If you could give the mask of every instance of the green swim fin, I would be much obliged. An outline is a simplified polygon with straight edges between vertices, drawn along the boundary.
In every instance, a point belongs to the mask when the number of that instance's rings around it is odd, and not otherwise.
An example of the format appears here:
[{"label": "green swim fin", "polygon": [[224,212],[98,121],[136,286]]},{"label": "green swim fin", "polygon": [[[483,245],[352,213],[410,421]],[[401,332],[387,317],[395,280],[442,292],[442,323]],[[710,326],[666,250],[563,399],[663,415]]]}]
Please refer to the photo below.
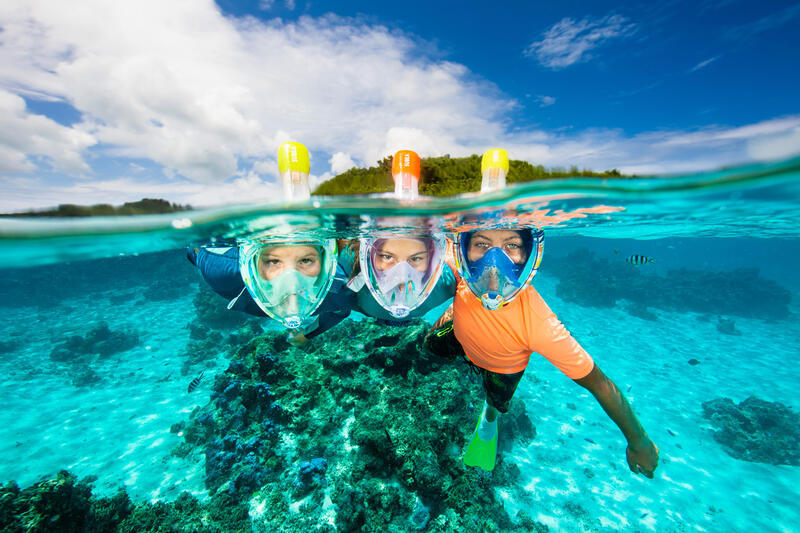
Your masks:
[{"label": "green swim fin", "polygon": [[475,430],[464,454],[463,461],[467,466],[479,467],[487,471],[492,471],[495,465],[498,435],[499,432],[496,426],[492,439],[487,441],[480,438],[478,430],[484,415],[481,415]]}]

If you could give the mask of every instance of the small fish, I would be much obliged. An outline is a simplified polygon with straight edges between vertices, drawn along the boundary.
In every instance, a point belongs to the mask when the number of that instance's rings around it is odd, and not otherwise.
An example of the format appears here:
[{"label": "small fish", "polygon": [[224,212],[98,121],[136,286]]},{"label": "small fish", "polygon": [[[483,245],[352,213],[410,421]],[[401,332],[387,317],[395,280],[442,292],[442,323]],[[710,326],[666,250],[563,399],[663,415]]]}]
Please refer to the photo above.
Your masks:
[{"label": "small fish", "polygon": [[632,387],[632,385],[629,385],[626,391],[628,394],[631,391]]},{"label": "small fish", "polygon": [[677,435],[674,432],[669,429],[667,429],[667,431],[671,436],[675,437]]},{"label": "small fish", "polygon": [[187,393],[191,393],[198,387],[201,382],[203,377],[204,371],[200,371],[202,372],[190,382],[187,389]]},{"label": "small fish", "polygon": [[626,262],[632,265],[642,265],[655,262],[655,259],[648,256],[635,254],[630,256],[625,259]]},{"label": "small fish", "polygon": [[584,440],[592,444],[597,444],[592,439],[588,438],[584,438]]},{"label": "small fish", "polygon": [[647,516],[648,514],[648,512],[644,512],[640,517],[640,519],[641,519]]}]

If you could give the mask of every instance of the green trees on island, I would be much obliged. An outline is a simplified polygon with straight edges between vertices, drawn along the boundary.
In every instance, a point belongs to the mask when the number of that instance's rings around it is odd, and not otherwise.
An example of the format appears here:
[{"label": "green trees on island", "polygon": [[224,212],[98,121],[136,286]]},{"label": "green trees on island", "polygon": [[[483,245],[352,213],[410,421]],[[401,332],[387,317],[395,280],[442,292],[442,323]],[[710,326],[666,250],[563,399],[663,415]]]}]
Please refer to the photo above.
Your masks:
[{"label": "green trees on island", "polygon": [[[432,196],[449,196],[469,192],[479,191],[481,186],[481,156],[474,154],[468,157],[452,158],[448,155],[421,159],[421,167],[420,194]],[[377,166],[366,168],[353,168],[342,173],[319,185],[312,194],[319,195],[345,195],[377,193],[395,191],[391,173],[392,157],[387,157],[377,162]],[[568,169],[555,168],[549,170],[540,165],[534,165],[525,161],[510,160],[507,183],[516,183],[544,179],[571,177],[623,177],[617,169],[597,172],[572,166]]]},{"label": "green trees on island", "polygon": [[1,216],[26,217],[70,217],[103,216],[136,215],[169,213],[179,211],[192,210],[191,206],[172,203],[162,199],[150,199],[146,198],[135,202],[127,202],[120,206],[113,206],[109,204],[97,204],[90,206],[84,206],[72,204],[60,204],[57,208],[43,211],[32,211],[23,213],[7,214],[0,215]]}]

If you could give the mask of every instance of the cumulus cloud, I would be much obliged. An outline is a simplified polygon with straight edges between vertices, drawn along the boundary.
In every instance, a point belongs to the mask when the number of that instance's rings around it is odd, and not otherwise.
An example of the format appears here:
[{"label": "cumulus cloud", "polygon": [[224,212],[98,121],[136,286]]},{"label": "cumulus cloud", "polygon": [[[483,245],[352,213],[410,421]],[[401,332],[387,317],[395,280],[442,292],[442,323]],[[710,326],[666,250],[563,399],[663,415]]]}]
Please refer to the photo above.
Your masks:
[{"label": "cumulus cloud", "polygon": [[543,95],[540,95],[536,97],[536,101],[538,102],[540,107],[547,107],[552,105],[555,103],[556,99],[555,97]]},{"label": "cumulus cloud", "polygon": [[330,172],[333,174],[339,174],[356,166],[349,154],[342,152],[337,152],[328,161],[331,166]]},{"label": "cumulus cloud", "polygon": [[578,21],[568,17],[563,19],[544,32],[542,39],[531,43],[525,51],[525,55],[535,57],[542,65],[555,70],[564,68],[576,63],[589,60],[591,56],[590,51],[613,39],[632,35],[636,30],[636,25],[623,16],[619,15],[609,15],[600,19],[593,19],[586,17]]},{"label": "cumulus cloud", "polygon": [[84,150],[96,143],[93,136],[79,128],[65,127],[44,116],[29,112],[22,97],[0,89],[0,173],[31,171],[37,168],[33,158],[42,157],[55,169],[80,174],[91,170],[83,157]]},{"label": "cumulus cloud", "polygon": [[457,142],[473,141],[499,129],[498,118],[515,103],[499,97],[497,87],[474,81],[465,67],[445,61],[430,61],[420,54],[415,40],[387,28],[333,16],[289,22],[223,16],[212,1],[138,2],[88,0],[77,5],[22,0],[7,2],[0,10],[4,32],[0,60],[5,66],[0,82],[14,91],[68,102],[85,117],[78,127],[98,141],[98,151],[113,157],[147,158],[182,176],[206,183],[218,182],[245,170],[243,162],[266,157],[276,151],[281,131],[317,150],[333,154],[345,148],[358,160],[371,161],[384,157],[390,131],[399,124],[422,132],[430,138],[448,137]]}]

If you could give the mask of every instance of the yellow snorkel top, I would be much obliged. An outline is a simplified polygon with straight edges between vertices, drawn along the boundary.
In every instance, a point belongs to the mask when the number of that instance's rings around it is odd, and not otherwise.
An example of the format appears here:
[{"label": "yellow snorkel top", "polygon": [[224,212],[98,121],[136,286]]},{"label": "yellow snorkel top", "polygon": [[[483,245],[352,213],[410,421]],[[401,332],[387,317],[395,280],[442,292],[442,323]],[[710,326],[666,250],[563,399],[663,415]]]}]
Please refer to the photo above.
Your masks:
[{"label": "yellow snorkel top", "polygon": [[278,164],[283,186],[284,195],[284,199],[289,202],[304,201],[310,199],[310,190],[308,181],[308,177],[310,170],[310,163],[308,150],[303,144],[296,142],[286,142],[281,145],[278,150]]},{"label": "yellow snorkel top", "polygon": [[509,161],[507,151],[499,148],[495,148],[486,151],[483,155],[481,164],[482,180],[481,192],[486,192],[493,191],[505,188],[506,184],[506,178],[509,167]]}]

